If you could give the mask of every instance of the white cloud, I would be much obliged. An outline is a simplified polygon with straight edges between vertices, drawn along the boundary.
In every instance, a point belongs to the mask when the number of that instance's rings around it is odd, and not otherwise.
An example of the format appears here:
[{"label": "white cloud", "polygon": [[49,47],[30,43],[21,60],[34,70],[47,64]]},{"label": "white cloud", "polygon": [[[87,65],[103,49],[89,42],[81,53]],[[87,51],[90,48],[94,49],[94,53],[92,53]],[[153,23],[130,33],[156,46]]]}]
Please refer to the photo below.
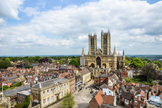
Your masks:
[{"label": "white cloud", "polygon": [[20,19],[18,16],[18,12],[19,14],[18,10],[19,6],[21,5],[21,3],[22,5],[24,0],[0,0],[0,17],[7,18]]},{"label": "white cloud", "polygon": [[[22,49],[22,53],[27,54],[33,53],[46,54],[81,54],[81,48],[84,47],[85,49],[85,53],[88,53],[88,34],[94,32],[98,35],[98,39],[97,43],[99,48],[101,38],[100,35],[101,29],[107,31],[109,27],[111,34],[111,47],[116,46],[118,51],[125,50],[126,54],[161,54],[162,50],[157,46],[162,45],[159,41],[161,41],[162,27],[162,13],[161,7],[162,5],[162,0],[156,3],[151,5],[145,1],[133,0],[101,0],[97,2],[92,2],[86,3],[80,6],[74,5],[70,5],[64,8],[56,8],[46,11],[39,12],[37,8],[26,8],[26,12],[28,16],[35,15],[32,19],[28,24],[15,26],[7,26],[0,29],[0,40],[4,40],[0,44],[5,45],[9,48],[15,47],[25,49],[26,47],[28,52]],[[52,36],[50,37],[41,34],[46,32]],[[1,55],[9,53],[5,50]]]},{"label": "white cloud", "polygon": [[30,16],[39,14],[41,12],[37,10],[40,8],[36,7],[35,8],[29,7],[28,7],[24,9],[24,11],[27,15],[27,16],[31,17]]}]

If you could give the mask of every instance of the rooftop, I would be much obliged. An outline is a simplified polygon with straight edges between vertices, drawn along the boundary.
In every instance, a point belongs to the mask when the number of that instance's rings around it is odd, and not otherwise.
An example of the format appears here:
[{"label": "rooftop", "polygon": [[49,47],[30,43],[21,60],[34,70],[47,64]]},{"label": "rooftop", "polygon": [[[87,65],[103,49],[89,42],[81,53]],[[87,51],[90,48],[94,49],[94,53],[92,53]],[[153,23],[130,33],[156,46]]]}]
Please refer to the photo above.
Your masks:
[{"label": "rooftop", "polygon": [[57,78],[55,79],[50,80],[42,82],[41,82],[32,86],[34,88],[43,88],[47,86],[59,83],[65,81],[69,81],[67,79],[63,78]]}]

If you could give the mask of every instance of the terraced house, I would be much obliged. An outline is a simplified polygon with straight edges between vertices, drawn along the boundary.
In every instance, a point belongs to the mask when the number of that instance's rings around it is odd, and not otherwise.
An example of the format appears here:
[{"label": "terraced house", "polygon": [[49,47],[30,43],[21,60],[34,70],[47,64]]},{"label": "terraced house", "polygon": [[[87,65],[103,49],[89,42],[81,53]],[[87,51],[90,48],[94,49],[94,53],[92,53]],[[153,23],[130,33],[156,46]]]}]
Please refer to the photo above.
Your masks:
[{"label": "terraced house", "polygon": [[66,93],[70,91],[69,88],[69,80],[64,78],[55,78],[57,79],[53,79],[48,81],[41,82],[37,84],[32,86],[31,92],[33,93],[33,106],[39,104],[40,104],[40,108],[43,108],[61,99],[62,99],[62,97],[66,95]]}]

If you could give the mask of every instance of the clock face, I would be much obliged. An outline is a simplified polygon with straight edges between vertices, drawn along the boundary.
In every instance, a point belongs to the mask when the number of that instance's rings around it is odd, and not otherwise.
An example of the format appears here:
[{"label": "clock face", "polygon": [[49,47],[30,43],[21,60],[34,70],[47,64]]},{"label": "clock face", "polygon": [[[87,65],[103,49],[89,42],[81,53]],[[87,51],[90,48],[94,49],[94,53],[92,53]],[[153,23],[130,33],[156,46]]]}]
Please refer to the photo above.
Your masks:
[{"label": "clock face", "polygon": [[38,77],[35,77],[36,82],[38,79]]}]

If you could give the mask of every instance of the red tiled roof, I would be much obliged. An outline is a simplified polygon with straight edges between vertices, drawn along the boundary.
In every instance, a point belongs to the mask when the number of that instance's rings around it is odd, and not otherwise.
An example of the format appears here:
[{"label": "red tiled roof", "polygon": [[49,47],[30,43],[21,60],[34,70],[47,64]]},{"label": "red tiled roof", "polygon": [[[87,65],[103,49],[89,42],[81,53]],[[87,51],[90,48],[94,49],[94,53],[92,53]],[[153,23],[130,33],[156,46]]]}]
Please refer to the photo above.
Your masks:
[{"label": "red tiled roof", "polygon": [[104,100],[104,104],[109,104],[113,105],[114,97],[115,96],[107,95],[102,95],[102,97]]},{"label": "red tiled roof", "polygon": [[103,102],[103,99],[101,95],[104,93],[100,90],[95,97],[96,100],[99,106],[100,104],[100,107]]},{"label": "red tiled roof", "polygon": [[64,77],[69,74],[69,72],[63,72],[65,73],[61,73],[59,77],[65,78]]}]

